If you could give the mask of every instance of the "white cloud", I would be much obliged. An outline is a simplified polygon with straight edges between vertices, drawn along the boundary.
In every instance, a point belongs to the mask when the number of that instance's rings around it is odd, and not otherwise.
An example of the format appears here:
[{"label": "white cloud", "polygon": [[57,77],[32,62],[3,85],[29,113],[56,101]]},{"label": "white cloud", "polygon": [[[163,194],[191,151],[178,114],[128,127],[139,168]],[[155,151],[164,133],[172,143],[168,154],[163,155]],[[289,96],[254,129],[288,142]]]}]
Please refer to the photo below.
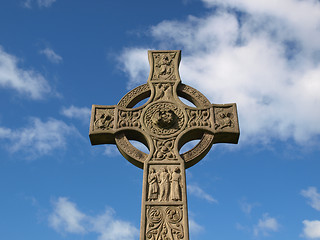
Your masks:
[{"label": "white cloud", "polygon": [[19,129],[12,129],[0,127],[0,139],[5,139],[6,141],[4,145],[12,152],[22,152],[27,154],[28,158],[36,158],[42,155],[48,154],[54,150],[65,147],[67,143],[66,138],[69,134],[79,134],[77,130],[73,127],[68,125],[62,121],[58,120],[52,118],[45,122],[44,122],[37,118],[31,118],[29,126]]},{"label": "white cloud", "polygon": [[124,66],[119,69],[123,71],[128,74],[129,74],[130,80],[128,84],[128,89],[133,87],[134,86],[138,84],[136,83],[146,82],[146,78],[148,75],[149,67],[148,62],[148,58],[146,50],[141,48],[133,48],[129,49],[125,49],[118,59],[118,61],[122,63]]},{"label": "white cloud", "polygon": [[15,90],[22,94],[26,94],[30,97],[34,99],[39,99],[43,98],[45,94],[50,93],[51,89],[46,79],[39,73],[32,70],[27,70],[23,69],[18,66],[18,60],[16,57],[5,52],[0,45],[0,87],[5,88],[10,88]]},{"label": "white cloud", "polygon": [[91,222],[93,226],[92,230],[100,234],[99,239],[100,240],[116,240],[120,239],[127,240],[131,240],[135,239],[139,232],[135,227],[131,225],[131,223],[124,221],[115,219],[114,215],[114,211],[111,209],[107,209],[104,214],[101,215],[96,217],[91,218]]},{"label": "white cloud", "polygon": [[320,221],[316,220],[312,221],[306,220],[303,221],[304,227],[302,236],[309,239],[320,239]]},{"label": "white cloud", "polygon": [[267,236],[271,233],[269,232],[274,232],[278,231],[280,226],[278,222],[275,218],[269,217],[269,215],[268,214],[264,214],[262,218],[263,219],[259,219],[258,224],[254,226],[253,233],[255,236],[264,235],[262,236]]},{"label": "white cloud", "polygon": [[304,190],[301,191],[301,194],[309,200],[308,203],[310,206],[319,211],[320,211],[320,195],[317,191],[317,188],[313,187],[309,187],[308,189]]},{"label": "white cloud", "polygon": [[198,186],[194,184],[191,184],[187,185],[187,190],[190,194],[195,196],[206,200],[211,203],[218,203],[218,201],[209,194],[204,191],[203,189]]},{"label": "white cloud", "polygon": [[95,233],[99,235],[98,238],[100,240],[116,240],[120,239],[125,240],[131,240],[136,239],[139,233],[137,229],[128,222],[121,220],[115,218],[115,213],[113,209],[107,209],[102,215],[94,216],[90,216],[78,210],[76,204],[70,201],[66,197],[61,197],[56,201],[54,203],[54,208],[48,219],[49,225],[57,231],[61,233],[71,233],[78,234]]},{"label": "white cloud", "polygon": [[92,110],[86,107],[78,107],[71,105],[71,106],[67,108],[65,107],[62,108],[61,113],[63,115],[69,118],[72,118],[79,119],[88,124],[90,121],[91,111]]},{"label": "white cloud", "polygon": [[[320,89],[320,46],[317,41],[320,37],[320,4],[316,1],[304,1],[288,0],[280,1],[218,0],[206,0],[208,7],[218,6],[218,10],[212,10],[211,14],[201,17],[189,16],[185,21],[164,21],[150,28],[150,34],[158,43],[160,49],[183,49],[182,61],[180,70],[182,81],[199,89],[214,103],[236,102],[238,106],[242,141],[268,143],[275,139],[285,140],[292,139],[301,144],[308,144],[320,135],[320,112],[315,110],[320,103],[320,97],[318,93]],[[119,61],[123,61],[124,71],[130,76],[129,87],[146,82],[148,71],[145,66],[147,53],[145,48],[125,49]],[[238,9],[237,13],[231,9]]]},{"label": "white cloud", "polygon": [[47,48],[44,49],[40,51],[40,53],[46,56],[48,60],[52,62],[52,63],[56,63],[57,64],[62,62],[63,58],[59,55],[56,53],[51,49],[47,47]]},{"label": "white cloud", "polygon": [[64,197],[60,197],[55,203],[54,201],[54,211],[49,217],[49,225],[57,231],[61,232],[80,233],[84,233],[86,232],[85,227],[84,227],[82,222],[85,220],[86,216],[77,209],[76,204],[72,203],[68,199]]}]

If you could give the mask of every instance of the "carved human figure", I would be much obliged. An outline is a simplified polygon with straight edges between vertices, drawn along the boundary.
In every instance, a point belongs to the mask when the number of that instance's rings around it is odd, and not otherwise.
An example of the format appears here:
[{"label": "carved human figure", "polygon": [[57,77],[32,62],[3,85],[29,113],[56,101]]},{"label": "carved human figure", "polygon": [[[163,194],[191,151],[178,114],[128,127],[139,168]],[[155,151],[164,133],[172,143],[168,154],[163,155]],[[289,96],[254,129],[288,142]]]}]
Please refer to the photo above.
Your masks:
[{"label": "carved human figure", "polygon": [[156,172],[154,168],[151,168],[149,172],[148,181],[149,187],[148,196],[148,200],[153,201],[157,199],[158,199],[158,189],[159,191],[158,182],[158,178]]},{"label": "carved human figure", "polygon": [[170,180],[170,173],[168,173],[168,170],[164,167],[162,168],[161,169],[159,174],[160,196],[160,201],[167,201],[169,200],[169,196]]},{"label": "carved human figure", "polygon": [[176,167],[173,172],[171,176],[171,198],[173,201],[177,201],[181,200],[181,189],[182,185],[181,182],[181,178],[180,169],[177,167]]},{"label": "carved human figure", "polygon": [[172,60],[169,56],[163,55],[160,60],[159,65],[159,75],[164,75],[169,74],[171,73],[171,69],[170,64],[171,66],[171,60]]}]

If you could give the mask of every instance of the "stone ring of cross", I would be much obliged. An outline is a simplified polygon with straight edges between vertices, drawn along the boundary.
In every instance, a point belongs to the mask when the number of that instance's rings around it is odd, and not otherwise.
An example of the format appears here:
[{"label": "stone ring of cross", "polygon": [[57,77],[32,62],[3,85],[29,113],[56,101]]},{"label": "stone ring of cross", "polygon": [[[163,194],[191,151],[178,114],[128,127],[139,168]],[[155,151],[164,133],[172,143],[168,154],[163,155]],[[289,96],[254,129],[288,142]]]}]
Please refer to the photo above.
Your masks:
[{"label": "stone ring of cross", "polygon": [[[150,73],[147,83],[137,87],[126,94],[117,105],[106,106],[100,105],[93,105],[91,118],[89,135],[92,144],[116,144],[120,152],[125,158],[136,166],[144,170],[143,183],[141,220],[140,240],[151,239],[180,239],[189,240],[188,225],[186,183],[185,169],[194,165],[206,155],[214,143],[238,143],[239,130],[236,104],[211,104],[207,98],[195,89],[187,85],[182,84],[180,78],[178,70],[182,51],[167,50],[169,51],[147,51],[150,65]],[[198,144],[187,152],[180,154],[179,151],[183,145],[192,140],[200,139]],[[149,154],[143,152],[133,146],[129,140],[137,140],[147,146],[149,150]],[[185,104],[180,98],[188,100],[194,107]],[[135,107],[139,102],[148,99],[143,105]]]}]

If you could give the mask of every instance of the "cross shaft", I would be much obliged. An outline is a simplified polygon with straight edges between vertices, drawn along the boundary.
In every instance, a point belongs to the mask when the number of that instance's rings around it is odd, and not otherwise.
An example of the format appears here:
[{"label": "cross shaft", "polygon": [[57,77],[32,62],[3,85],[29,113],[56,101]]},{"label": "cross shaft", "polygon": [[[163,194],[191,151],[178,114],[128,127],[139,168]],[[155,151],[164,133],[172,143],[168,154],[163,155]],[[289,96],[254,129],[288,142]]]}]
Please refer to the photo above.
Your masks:
[{"label": "cross shaft", "polygon": [[[129,161],[138,167],[144,169],[142,198],[141,221],[140,240],[160,240],[164,239],[175,240],[180,239],[189,240],[187,204],[186,183],[185,169],[195,164],[205,156],[214,143],[238,143],[239,131],[236,104],[211,104],[201,93],[189,86],[182,84],[178,72],[181,51],[149,51],[150,72],[148,83],[133,89],[124,96],[117,105],[109,106],[93,105],[91,119],[89,136],[92,144],[116,144],[122,155]],[[199,143],[191,150],[183,154],[179,154],[180,149],[186,142],[200,138]],[[146,145],[150,152],[147,154],[135,148],[129,141],[131,139],[139,141]],[[184,104],[179,97],[184,98],[193,103],[197,107],[191,107]],[[149,97],[148,101],[144,105],[134,108],[137,103]]]}]

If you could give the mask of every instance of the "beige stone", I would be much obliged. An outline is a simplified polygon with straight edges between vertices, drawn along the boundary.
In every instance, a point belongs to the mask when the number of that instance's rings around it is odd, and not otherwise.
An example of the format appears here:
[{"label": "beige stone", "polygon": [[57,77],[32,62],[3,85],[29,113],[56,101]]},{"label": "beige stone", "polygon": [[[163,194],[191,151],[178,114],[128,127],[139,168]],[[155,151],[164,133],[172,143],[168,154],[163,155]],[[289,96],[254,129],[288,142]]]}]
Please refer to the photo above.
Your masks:
[{"label": "beige stone", "polygon": [[[147,84],[139,86],[126,94],[117,105],[107,106],[93,105],[89,134],[92,145],[103,144],[116,144],[122,155],[137,167],[144,169],[142,198],[141,221],[140,240],[176,240],[180,239],[189,240],[187,204],[186,183],[185,169],[194,165],[206,155],[214,143],[238,143],[239,129],[236,104],[211,104],[207,98],[195,89],[187,85],[182,84],[179,75],[178,69],[180,61],[181,51],[148,51],[149,62],[151,67]],[[180,149],[187,141],[199,139],[199,143],[193,148],[185,153],[179,154]],[[137,149],[128,141],[132,139],[144,143],[150,151],[149,155]],[[197,107],[191,107],[184,104],[179,97],[185,98]],[[144,105],[134,108],[135,104],[149,97]]]}]

